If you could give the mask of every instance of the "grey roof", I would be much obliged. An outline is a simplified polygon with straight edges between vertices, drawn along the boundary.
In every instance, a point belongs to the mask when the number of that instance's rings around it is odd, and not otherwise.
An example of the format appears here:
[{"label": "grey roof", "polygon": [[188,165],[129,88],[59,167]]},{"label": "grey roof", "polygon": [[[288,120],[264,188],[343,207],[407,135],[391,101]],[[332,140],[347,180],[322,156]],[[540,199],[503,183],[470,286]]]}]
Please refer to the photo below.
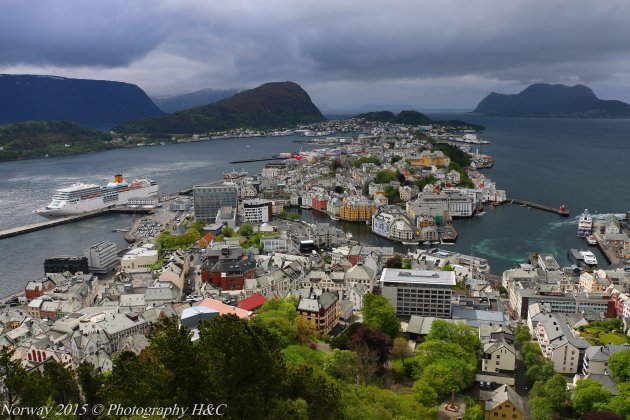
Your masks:
[{"label": "grey roof", "polygon": [[617,389],[616,385],[612,378],[608,375],[594,374],[589,374],[584,377],[584,379],[590,379],[598,382],[614,396],[618,395],[619,393]]},{"label": "grey roof", "polygon": [[429,271],[409,269],[403,269],[385,268],[381,275],[380,282],[397,283],[411,283],[431,285],[455,286],[456,283],[454,271]]},{"label": "grey roof", "polygon": [[520,396],[508,385],[503,385],[498,388],[491,394],[491,398],[485,402],[485,411],[491,410],[504,403],[509,400],[513,404],[523,413],[523,403]]}]

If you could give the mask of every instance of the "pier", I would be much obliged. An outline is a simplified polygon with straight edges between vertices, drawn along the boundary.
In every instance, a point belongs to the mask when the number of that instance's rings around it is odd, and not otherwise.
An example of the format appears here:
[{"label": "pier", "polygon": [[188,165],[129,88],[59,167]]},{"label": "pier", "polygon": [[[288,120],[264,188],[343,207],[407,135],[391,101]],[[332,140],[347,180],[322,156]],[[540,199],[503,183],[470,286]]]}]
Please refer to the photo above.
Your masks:
[{"label": "pier", "polygon": [[508,198],[510,199],[506,199],[506,202],[523,206],[537,209],[557,214],[563,217],[568,217],[570,214],[569,210],[562,205],[558,208],[553,207],[533,202],[524,200],[516,199]]},{"label": "pier", "polygon": [[256,162],[269,161],[280,160],[284,160],[287,158],[274,157],[270,157],[272,158],[251,159],[245,160],[240,160],[228,162],[230,164],[236,164],[245,163]]},{"label": "pier", "polygon": [[48,220],[27,225],[8,229],[0,231],[0,239],[17,236],[31,232],[37,231],[60,225],[82,220],[111,213],[139,213],[150,214],[154,212],[154,209],[123,207],[117,207],[115,208],[107,208],[90,212]]}]

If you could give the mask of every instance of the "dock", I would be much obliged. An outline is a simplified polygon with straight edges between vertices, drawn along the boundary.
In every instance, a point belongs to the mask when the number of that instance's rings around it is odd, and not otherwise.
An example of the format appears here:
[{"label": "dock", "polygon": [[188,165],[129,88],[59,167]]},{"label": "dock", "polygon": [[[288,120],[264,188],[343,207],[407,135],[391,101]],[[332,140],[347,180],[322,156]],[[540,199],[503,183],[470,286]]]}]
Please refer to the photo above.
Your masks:
[{"label": "dock", "polygon": [[0,231],[0,239],[17,236],[31,232],[37,231],[60,225],[69,223],[107,214],[116,213],[123,213],[134,214],[138,213],[149,214],[153,213],[154,209],[124,207],[118,207],[114,208],[107,208],[90,212],[47,220],[23,226],[8,229]]},{"label": "dock", "polygon": [[529,201],[517,199],[509,198],[506,201],[506,202],[523,206],[537,209],[557,214],[563,217],[568,217],[570,214],[569,210],[563,205],[557,208]]},{"label": "dock", "polygon": [[230,164],[234,164],[247,163],[254,162],[271,161],[280,160],[284,160],[287,158],[274,157],[269,158],[252,159],[244,160],[240,160],[228,162]]}]

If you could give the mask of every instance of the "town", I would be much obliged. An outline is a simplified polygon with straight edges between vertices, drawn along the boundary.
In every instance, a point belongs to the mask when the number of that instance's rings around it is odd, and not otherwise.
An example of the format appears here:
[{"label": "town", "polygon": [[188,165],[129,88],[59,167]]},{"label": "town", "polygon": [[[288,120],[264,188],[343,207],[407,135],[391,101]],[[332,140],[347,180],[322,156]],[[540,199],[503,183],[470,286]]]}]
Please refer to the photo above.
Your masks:
[{"label": "town", "polygon": [[[2,347],[11,351],[10,360],[30,372],[41,371],[52,362],[73,370],[87,363],[98,372],[115,372],[121,354],[143,355],[152,344],[153,334],[168,319],[175,327],[190,330],[192,341],[203,340],[215,318],[237,317],[241,322],[266,326],[283,337],[285,353],[307,365],[324,361],[326,374],[351,384],[406,388],[413,401],[416,418],[536,418],[554,412],[578,416],[625,395],[630,373],[630,271],[624,261],[630,258],[630,213],[592,223],[593,234],[612,264],[604,268],[578,261],[571,267],[562,267],[553,254],[537,253],[526,256],[529,261],[494,276],[486,259],[447,250],[447,246],[458,239],[452,219],[483,217],[485,207],[508,203],[507,194],[482,172],[494,164],[493,158],[472,148],[488,144],[464,126],[411,126],[352,119],[314,124],[301,128],[319,148],[308,151],[289,151],[266,164],[259,175],[236,170],[224,173],[224,179],[194,186],[183,194],[166,194],[132,203],[147,210],[123,231],[130,247],[121,251],[111,242],[101,241],[78,256],[51,257],[45,261],[42,278],[29,280],[21,294],[8,298],[0,314]],[[369,225],[372,234],[391,241],[391,246],[370,246],[330,223],[300,221],[301,210],[321,213],[331,220]],[[221,132],[222,138],[262,135],[258,132]],[[211,135],[199,134],[189,141],[209,140]],[[395,251],[394,243],[408,246],[406,253]],[[587,399],[596,387],[598,399]],[[349,356],[341,362],[333,357]]]}]

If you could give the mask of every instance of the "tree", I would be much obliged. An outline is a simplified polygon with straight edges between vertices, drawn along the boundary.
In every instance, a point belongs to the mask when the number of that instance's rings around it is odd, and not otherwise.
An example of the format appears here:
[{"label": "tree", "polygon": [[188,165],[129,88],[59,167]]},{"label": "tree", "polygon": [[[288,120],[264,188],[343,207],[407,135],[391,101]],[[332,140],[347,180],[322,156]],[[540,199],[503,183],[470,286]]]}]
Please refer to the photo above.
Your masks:
[{"label": "tree", "polygon": [[246,223],[240,226],[238,230],[238,234],[241,236],[248,237],[252,236],[254,233],[253,225]]},{"label": "tree", "polygon": [[599,403],[595,404],[595,409],[599,411],[603,411],[610,410],[625,419],[630,418],[630,383],[627,382],[623,383],[617,383],[617,389],[619,394],[613,397],[609,402],[605,403]]},{"label": "tree", "polygon": [[224,237],[232,237],[234,234],[234,229],[233,229],[230,227],[224,227],[221,232]]},{"label": "tree", "polygon": [[407,257],[402,259],[402,269],[411,269],[412,261],[410,258]]},{"label": "tree", "polygon": [[387,260],[385,264],[386,268],[402,268],[402,260],[400,256],[399,255],[395,255]]},{"label": "tree", "polygon": [[268,418],[275,400],[282,399],[282,384],[286,376],[286,370],[283,362],[281,341],[278,336],[263,325],[249,322],[231,314],[227,314],[200,325],[198,343],[200,355],[200,364],[208,367],[207,373],[209,394],[202,399],[208,401],[220,401],[227,404],[229,417],[240,418]]},{"label": "tree", "polygon": [[515,330],[515,334],[514,338],[516,343],[520,345],[524,342],[532,341],[531,340],[532,338],[528,327],[523,325],[518,325]]},{"label": "tree", "polygon": [[[7,346],[0,346],[0,370],[2,373],[2,386],[1,388],[5,403],[11,413],[11,408],[16,405],[23,389],[26,383],[26,371],[21,365],[19,361],[13,360],[15,350]],[[15,418],[12,414],[10,418]]]},{"label": "tree", "polygon": [[191,339],[192,334],[186,327],[179,327],[169,319],[165,318],[147,335],[150,343],[143,356],[148,363],[166,379],[163,388],[164,393],[161,398],[169,403],[190,406],[194,404],[201,399],[200,382],[189,380],[197,375],[204,377],[205,373],[203,366],[199,363],[198,356]]},{"label": "tree", "polygon": [[468,326],[463,322],[459,322],[453,323],[442,320],[434,320],[426,339],[427,341],[440,340],[458,344],[465,350],[472,353],[477,354],[479,350],[480,346],[478,335],[473,328]]},{"label": "tree", "polygon": [[[88,404],[90,408],[97,404],[103,404],[104,403],[99,394],[99,392],[104,383],[103,376],[90,362],[83,361],[77,369],[77,375],[80,388],[82,395],[82,401],[86,404]],[[92,412],[89,408],[87,412]]]},{"label": "tree", "polygon": [[400,337],[394,339],[391,351],[392,359],[402,359],[403,367],[405,364],[405,358],[413,356],[413,351],[409,346],[409,342],[407,339]]},{"label": "tree", "polygon": [[426,341],[417,346],[415,352],[415,360],[420,370],[437,360],[444,359],[461,359],[472,365],[476,365],[477,360],[476,355],[467,351],[458,344],[441,340],[426,340]]},{"label": "tree", "polygon": [[592,410],[596,404],[607,404],[611,397],[611,393],[603,387],[601,383],[595,381],[590,379],[583,379],[577,381],[575,388],[573,390],[573,407],[579,415],[582,415],[588,411]]},{"label": "tree", "polygon": [[44,364],[44,379],[50,386],[49,394],[57,404],[61,404],[66,405],[72,403],[79,403],[80,397],[79,387],[74,372],[66,368],[56,361],[49,361]]},{"label": "tree", "polygon": [[393,307],[386,298],[381,295],[376,295],[369,293],[363,296],[363,303],[362,312],[365,324],[382,332],[383,332],[393,338],[397,337],[400,332],[400,321],[397,316]]},{"label": "tree", "polygon": [[630,382],[630,349],[621,351],[615,353],[610,356],[608,364],[615,379],[620,382]]},{"label": "tree", "polygon": [[429,384],[424,380],[420,379],[415,382],[412,389],[414,396],[419,403],[426,407],[431,407],[437,405],[438,395],[433,386]]},{"label": "tree", "polygon": [[358,362],[359,364],[357,353],[347,350],[334,349],[329,353],[325,354],[323,364],[324,371],[331,376],[344,382],[353,384],[356,382],[358,371]]},{"label": "tree", "polygon": [[289,398],[300,398],[307,402],[308,408],[308,418],[317,419],[338,419],[341,415],[341,392],[338,386],[323,375],[316,373],[311,366],[302,365],[290,370],[288,374],[289,394]]},{"label": "tree", "polygon": [[419,379],[424,381],[432,387],[437,393],[440,398],[445,398],[450,395],[452,391],[458,392],[469,387],[473,384],[476,367],[469,364],[465,361],[461,359],[449,358],[451,359],[441,359],[425,367]]},{"label": "tree", "polygon": [[344,190],[342,186],[338,185],[334,187],[334,192],[338,194],[342,194]]},{"label": "tree", "polygon": [[567,387],[567,383],[563,376],[559,374],[555,374],[551,379],[544,383],[544,391],[546,398],[550,401],[553,411],[556,412],[563,410],[570,396]]},{"label": "tree", "polygon": [[350,350],[354,350],[359,345],[363,343],[367,345],[370,350],[376,352],[379,364],[383,364],[388,360],[389,354],[389,349],[392,343],[392,341],[390,337],[382,332],[375,329],[365,324],[359,324],[359,325],[355,333],[349,338],[347,346]]}]

